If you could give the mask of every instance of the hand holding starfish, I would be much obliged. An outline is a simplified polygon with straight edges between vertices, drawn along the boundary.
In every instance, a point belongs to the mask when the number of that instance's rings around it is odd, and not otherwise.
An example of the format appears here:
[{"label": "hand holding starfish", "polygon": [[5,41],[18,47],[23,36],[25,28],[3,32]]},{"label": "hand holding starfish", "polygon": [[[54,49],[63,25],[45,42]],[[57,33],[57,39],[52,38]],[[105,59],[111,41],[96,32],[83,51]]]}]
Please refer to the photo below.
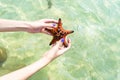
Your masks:
[{"label": "hand holding starfish", "polygon": [[[53,19],[42,19],[38,21],[30,22],[30,27],[29,27],[28,32],[30,32],[30,33],[45,33],[45,34],[49,34],[50,35],[50,33],[45,30],[45,28],[51,28],[54,27],[54,25],[56,25],[58,22],[56,20]],[[55,24],[53,25],[53,24]]]}]

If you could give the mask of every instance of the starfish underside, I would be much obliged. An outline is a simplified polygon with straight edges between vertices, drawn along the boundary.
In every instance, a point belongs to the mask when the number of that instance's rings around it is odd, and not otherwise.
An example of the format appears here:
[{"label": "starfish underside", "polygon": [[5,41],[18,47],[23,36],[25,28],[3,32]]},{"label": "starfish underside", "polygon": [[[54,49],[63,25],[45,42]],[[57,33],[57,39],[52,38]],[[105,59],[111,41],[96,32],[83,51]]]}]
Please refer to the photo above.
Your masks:
[{"label": "starfish underside", "polygon": [[68,46],[67,41],[68,40],[65,40],[67,35],[72,33],[75,32],[71,30],[67,30],[63,29],[62,24],[61,18],[59,18],[57,27],[51,29],[47,28],[44,29],[47,30],[53,37],[53,38],[49,45],[51,45],[55,43],[57,42],[55,41],[58,41],[63,38],[64,40],[63,44],[66,48]]}]

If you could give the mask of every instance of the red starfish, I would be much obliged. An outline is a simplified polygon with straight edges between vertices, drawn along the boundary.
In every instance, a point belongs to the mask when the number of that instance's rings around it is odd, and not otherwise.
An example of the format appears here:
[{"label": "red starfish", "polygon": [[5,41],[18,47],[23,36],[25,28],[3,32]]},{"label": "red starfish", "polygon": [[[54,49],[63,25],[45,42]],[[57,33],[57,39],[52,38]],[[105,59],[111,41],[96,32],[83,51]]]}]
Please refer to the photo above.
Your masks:
[{"label": "red starfish", "polygon": [[49,45],[51,45],[55,43],[57,42],[55,41],[58,41],[63,38],[64,41],[63,44],[66,48],[68,45],[66,41],[68,40],[65,40],[67,35],[73,33],[75,31],[67,30],[63,29],[62,24],[61,18],[59,18],[57,27],[51,29],[47,28],[44,29],[47,30],[53,37],[53,38]]}]

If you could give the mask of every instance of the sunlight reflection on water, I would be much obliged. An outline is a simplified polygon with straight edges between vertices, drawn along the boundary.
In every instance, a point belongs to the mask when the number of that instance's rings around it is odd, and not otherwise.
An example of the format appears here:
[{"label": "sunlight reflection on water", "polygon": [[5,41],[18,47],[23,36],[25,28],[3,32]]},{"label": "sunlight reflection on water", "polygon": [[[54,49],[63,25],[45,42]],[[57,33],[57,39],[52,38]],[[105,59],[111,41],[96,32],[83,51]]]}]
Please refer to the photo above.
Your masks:
[{"label": "sunlight reflection on water", "polygon": [[[119,0],[85,0],[58,0],[60,1],[54,0],[40,0],[36,1],[30,0],[20,0],[22,1],[15,0],[14,2],[11,0],[1,0],[0,3],[0,14],[1,18],[13,19],[20,20],[30,20],[28,21],[36,20],[44,18],[53,18],[55,19],[62,18],[64,27],[66,29],[75,31],[74,33],[68,36],[72,41],[72,46],[70,50],[64,55],[56,60],[52,63],[45,69],[41,71],[31,78],[29,79],[32,80],[35,78],[39,79],[48,80],[48,75],[50,80],[54,80],[58,79],[59,80],[113,80],[119,80],[120,72],[120,67],[119,69],[120,63],[120,54],[119,56],[120,51],[119,47],[120,43],[120,27],[119,29],[120,23],[120,18],[119,20],[120,14],[120,9]],[[41,55],[51,47],[48,46],[50,39],[51,41],[51,37],[48,36],[43,34],[37,34],[21,33],[16,33],[12,32],[14,33],[1,33],[0,37],[0,41],[1,41],[0,45],[4,46],[9,49],[9,54],[8,59],[3,66],[7,69],[1,71],[0,75],[2,75],[24,66],[30,64],[35,61],[38,60]],[[16,63],[15,60],[18,62],[20,63]],[[9,65],[13,66],[15,67],[9,67],[11,66]]]}]

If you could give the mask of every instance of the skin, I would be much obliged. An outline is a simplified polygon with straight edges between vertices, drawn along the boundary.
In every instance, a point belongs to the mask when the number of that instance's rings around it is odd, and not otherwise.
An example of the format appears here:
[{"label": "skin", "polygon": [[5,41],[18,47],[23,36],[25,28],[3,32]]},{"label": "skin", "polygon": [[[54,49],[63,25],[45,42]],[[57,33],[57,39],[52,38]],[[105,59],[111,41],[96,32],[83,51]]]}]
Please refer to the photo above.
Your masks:
[{"label": "skin", "polygon": [[49,34],[49,32],[45,31],[45,28],[50,27],[48,28],[53,28],[54,27],[53,24],[55,24],[56,26],[57,22],[57,21],[53,19],[43,19],[36,21],[31,22],[29,21],[20,21],[12,20],[0,19],[0,32],[6,32],[21,31],[33,33],[42,33]]},{"label": "skin", "polygon": [[[1,77],[0,76],[0,80],[13,80],[14,77],[14,80],[25,80],[29,78],[31,76],[38,71],[43,68],[51,62],[58,57],[62,55],[68,50],[70,49],[71,45],[71,40],[69,39],[65,39],[67,40],[66,42],[68,43],[68,47],[66,47],[63,45],[63,41],[60,40],[58,41],[54,44],[52,46],[46,53],[44,53],[43,57],[38,60],[35,62],[25,67],[15,71],[7,74]],[[49,34],[49,32],[45,31],[45,28],[48,27],[53,27],[52,23],[53,25],[53,23],[56,24],[57,24],[56,20],[50,19],[43,19],[38,21],[32,22],[22,21],[6,20],[1,19],[0,22],[0,32],[17,31],[23,31],[33,33],[42,33]],[[19,28],[18,26],[19,24]]]}]

